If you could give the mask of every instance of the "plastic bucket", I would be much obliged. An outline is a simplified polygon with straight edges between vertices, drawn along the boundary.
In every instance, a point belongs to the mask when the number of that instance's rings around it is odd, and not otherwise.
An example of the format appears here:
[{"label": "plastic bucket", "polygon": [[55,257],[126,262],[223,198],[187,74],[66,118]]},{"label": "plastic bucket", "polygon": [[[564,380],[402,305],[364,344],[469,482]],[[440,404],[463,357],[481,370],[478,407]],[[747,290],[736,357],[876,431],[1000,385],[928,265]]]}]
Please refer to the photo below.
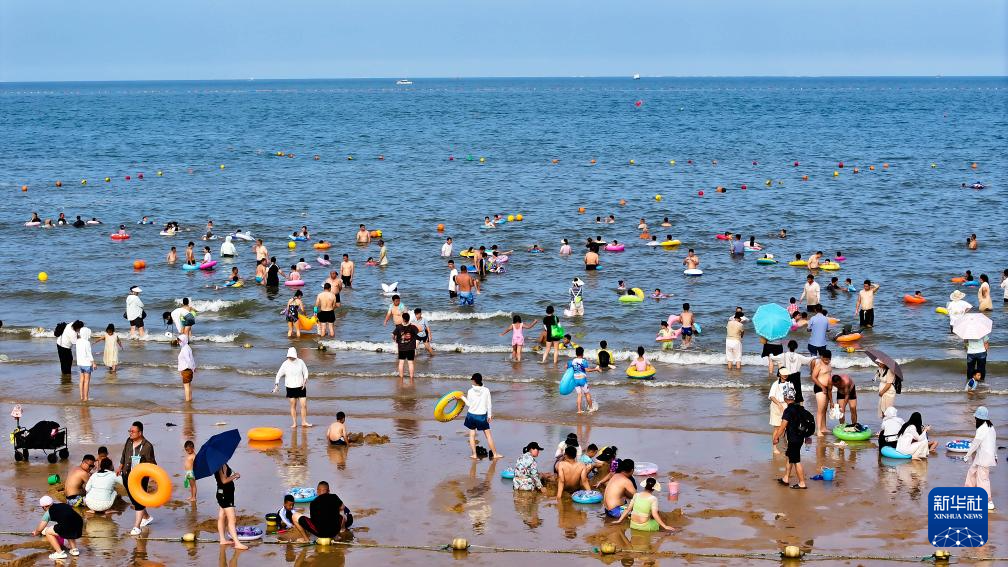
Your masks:
[{"label": "plastic bucket", "polygon": [[824,467],[822,471],[823,479],[825,481],[833,481],[835,477],[835,469],[827,467]]},{"label": "plastic bucket", "polygon": [[679,492],[679,485],[678,481],[668,481],[668,489],[669,495],[677,495]]}]

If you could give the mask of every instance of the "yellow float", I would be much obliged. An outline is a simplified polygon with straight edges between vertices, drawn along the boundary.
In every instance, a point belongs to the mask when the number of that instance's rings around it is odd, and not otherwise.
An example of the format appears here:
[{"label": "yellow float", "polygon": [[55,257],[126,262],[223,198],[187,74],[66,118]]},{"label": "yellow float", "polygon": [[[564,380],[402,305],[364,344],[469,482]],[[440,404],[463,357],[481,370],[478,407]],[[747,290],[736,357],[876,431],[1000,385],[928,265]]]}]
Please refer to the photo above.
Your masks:
[{"label": "yellow float", "polygon": [[820,265],[821,269],[828,271],[835,271],[840,270],[841,264],[834,262],[827,262]]},{"label": "yellow float", "polygon": [[805,260],[794,260],[789,262],[788,261],[788,265],[798,267],[807,267],[807,261]]},{"label": "yellow float", "polygon": [[677,246],[681,244],[681,241],[677,239],[673,240],[668,240],[658,243],[662,246]]},{"label": "yellow float", "polygon": [[[453,420],[461,413],[465,406],[461,400],[465,395],[460,391],[453,391],[442,397],[437,403],[434,410],[434,417],[439,421],[444,422],[448,422]],[[449,411],[448,408],[454,401],[454,405]]]},{"label": "yellow float", "polygon": [[299,326],[302,331],[309,331],[314,328],[317,323],[317,316],[308,317],[303,314],[298,314],[298,322]]},{"label": "yellow float", "polygon": [[274,441],[282,439],[283,433],[281,429],[272,427],[257,427],[251,429],[247,432],[247,436],[250,441]]}]

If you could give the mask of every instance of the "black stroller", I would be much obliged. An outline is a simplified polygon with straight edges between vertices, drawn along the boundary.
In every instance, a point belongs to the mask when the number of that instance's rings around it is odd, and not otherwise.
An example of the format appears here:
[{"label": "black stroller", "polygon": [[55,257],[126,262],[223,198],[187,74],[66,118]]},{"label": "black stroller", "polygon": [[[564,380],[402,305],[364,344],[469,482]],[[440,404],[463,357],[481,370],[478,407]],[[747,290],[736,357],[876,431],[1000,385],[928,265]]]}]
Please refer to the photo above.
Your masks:
[{"label": "black stroller", "polygon": [[55,463],[59,460],[65,460],[70,456],[67,444],[67,430],[56,422],[42,420],[30,428],[17,427],[12,433],[15,461],[28,461],[29,457],[28,450],[40,450],[44,452],[49,463]]}]

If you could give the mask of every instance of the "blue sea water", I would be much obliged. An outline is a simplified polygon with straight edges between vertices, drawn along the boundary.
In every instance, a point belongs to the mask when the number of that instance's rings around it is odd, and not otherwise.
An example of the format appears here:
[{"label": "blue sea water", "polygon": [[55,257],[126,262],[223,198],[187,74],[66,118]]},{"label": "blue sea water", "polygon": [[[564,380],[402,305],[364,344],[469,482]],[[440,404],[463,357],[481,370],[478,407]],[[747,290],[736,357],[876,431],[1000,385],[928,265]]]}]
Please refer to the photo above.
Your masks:
[{"label": "blue sea water", "polygon": [[[59,321],[80,318],[97,331],[111,321],[121,328],[124,296],[131,285],[142,285],[149,326],[163,336],[159,318],[183,296],[193,297],[203,314],[196,330],[200,359],[243,368],[232,347],[245,343],[274,354],[290,344],[279,312],[290,290],[271,298],[261,287],[215,290],[233,263],[222,262],[215,274],[189,273],[163,263],[169,246],[210,245],[216,258],[221,241],[198,241],[209,218],[221,236],[241,227],[262,238],[281,266],[320,255],[304,245],[288,251],[286,235],[303,225],[334,244],[329,256],[347,253],[357,262],[358,282],[343,297],[332,364],[389,365],[390,329],[381,325],[386,305],[378,283],[397,281],[407,307],[423,307],[443,354],[429,364],[432,374],[466,374],[478,368],[517,379],[538,375],[538,368],[505,364],[510,339],[498,336],[515,314],[539,320],[548,304],[563,309],[572,277],[585,279],[586,317],[563,321],[578,342],[594,348],[602,338],[620,353],[644,345],[652,352],[659,323],[689,301],[706,331],[690,350],[655,353],[663,377],[690,384],[693,369],[715,371],[723,362],[723,325],[737,304],[750,315],[758,305],[800,296],[806,271],[786,266],[757,266],[754,252],[734,260],[714,234],[728,230],[754,236],[781,261],[819,250],[848,257],[840,271],[818,273],[824,304],[842,323],[856,323],[853,295],[824,293],[830,276],[880,282],[875,326],[858,345],[879,347],[907,363],[925,389],[959,388],[964,350],[934,307],[948,301],[952,277],[969,270],[990,275],[995,303],[991,372],[1002,371],[1005,314],[998,285],[1007,266],[1005,200],[1008,81],[1003,78],[864,78],[561,79],[417,79],[411,87],[384,80],[0,84],[0,256],[5,351],[19,362],[52,364],[51,342],[40,339]],[[491,243],[514,251],[506,274],[489,276],[473,310],[448,302],[446,261],[437,254],[446,235],[455,238],[455,251]],[[378,247],[357,248],[352,236],[360,223],[384,232],[391,264],[384,269],[363,266]],[[624,253],[603,253],[601,272],[585,273],[581,259],[586,237],[626,242]],[[81,229],[24,227],[33,210],[44,218],[99,217],[105,225]],[[634,305],[617,303],[616,281],[649,290],[659,287],[673,298]],[[122,354],[128,362],[170,364],[174,357],[159,335],[158,345]],[[672,250],[647,248],[635,228],[642,217],[660,238],[667,233],[684,244]],[[689,247],[702,256],[703,278],[684,278],[681,263]],[[871,366],[863,355],[842,353],[835,365],[867,374]],[[251,248],[240,242],[236,264],[245,278],[255,271]],[[523,215],[491,232],[480,229],[484,215]],[[751,329],[744,341],[747,366],[757,367],[759,346]],[[306,295],[313,296],[326,272],[319,266],[307,273]],[[188,230],[173,239],[158,235],[167,220],[177,220]],[[923,306],[904,306],[901,296],[919,289],[931,301]],[[124,223],[133,238],[113,243],[108,235]],[[559,257],[560,239],[568,238],[576,254]],[[966,250],[967,235],[978,234],[979,251]],[[611,214],[618,223],[598,226],[594,218]],[[983,191],[959,188],[976,180],[987,185]],[[134,272],[133,259],[146,259],[148,269]],[[134,224],[143,214],[156,221],[148,227]],[[789,232],[786,241],[770,236],[783,227]],[[524,251],[537,242],[545,254]],[[974,305],[976,288],[963,288]],[[657,227],[666,216],[673,227]]]}]

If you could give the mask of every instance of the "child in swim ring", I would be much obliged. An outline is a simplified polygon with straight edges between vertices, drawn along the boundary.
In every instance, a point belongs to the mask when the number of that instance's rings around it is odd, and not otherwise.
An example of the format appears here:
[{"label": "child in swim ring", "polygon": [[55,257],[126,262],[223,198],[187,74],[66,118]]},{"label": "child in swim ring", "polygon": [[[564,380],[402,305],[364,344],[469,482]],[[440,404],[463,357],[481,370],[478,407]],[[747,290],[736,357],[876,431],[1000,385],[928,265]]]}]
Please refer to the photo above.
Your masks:
[{"label": "child in swim ring", "polygon": [[656,288],[650,297],[654,299],[662,299],[670,297],[668,294],[665,294],[661,292],[660,288]]},{"label": "child in swim ring", "polygon": [[[632,361],[629,368],[634,369],[638,372],[642,372],[646,371],[649,365],[649,361],[645,358],[645,350],[643,346],[638,346],[637,351],[637,358]],[[667,323],[663,324],[667,327]]]},{"label": "child in swim ring", "polygon": [[667,321],[662,321],[660,324],[660,328],[657,335],[657,339],[663,341],[662,350],[672,350],[674,335]]},{"label": "child in swim ring", "polygon": [[626,286],[623,280],[618,280],[617,291],[626,291]]},{"label": "child in swim ring", "polygon": [[296,265],[292,265],[291,270],[285,277],[286,280],[291,281],[298,281],[303,280],[298,270]]},{"label": "child in swim ring", "polygon": [[365,264],[367,266],[376,266],[377,262],[372,258],[374,257],[368,257],[368,258]]},{"label": "child in swim ring", "polygon": [[570,334],[565,334],[563,339],[558,347],[561,349],[580,348],[578,347],[580,346],[572,342],[572,338]]},{"label": "child in swim ring", "polygon": [[311,268],[310,264],[308,264],[302,256],[296,266],[299,271],[305,271]]},{"label": "child in swim ring", "polygon": [[484,228],[496,228],[496,226],[489,216],[485,216],[484,222],[483,224]]},{"label": "child in swim ring", "polygon": [[527,250],[531,253],[540,253],[545,251],[537,244],[539,243],[534,243],[533,246]]}]

